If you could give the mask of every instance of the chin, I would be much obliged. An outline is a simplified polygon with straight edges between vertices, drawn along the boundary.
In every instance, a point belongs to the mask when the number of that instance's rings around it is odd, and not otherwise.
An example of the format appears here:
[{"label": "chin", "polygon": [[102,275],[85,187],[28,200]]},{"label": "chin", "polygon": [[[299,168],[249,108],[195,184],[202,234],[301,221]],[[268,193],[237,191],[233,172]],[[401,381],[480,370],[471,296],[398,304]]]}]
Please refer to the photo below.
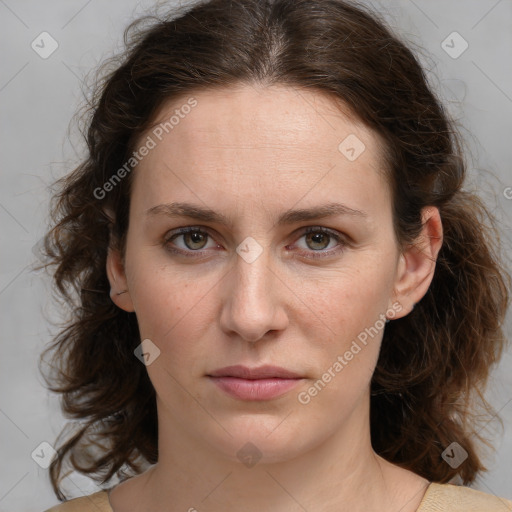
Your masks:
[{"label": "chin", "polygon": [[243,464],[250,468],[256,464],[270,464],[288,461],[311,449],[320,441],[316,439],[310,439],[305,435],[307,431],[304,424],[287,424],[288,419],[283,420],[287,415],[275,416],[265,416],[256,414],[240,416],[231,422],[221,422],[224,427],[231,435],[227,434],[224,430],[219,428],[211,438],[203,431],[203,440],[207,442],[211,448],[219,452],[229,461]]}]

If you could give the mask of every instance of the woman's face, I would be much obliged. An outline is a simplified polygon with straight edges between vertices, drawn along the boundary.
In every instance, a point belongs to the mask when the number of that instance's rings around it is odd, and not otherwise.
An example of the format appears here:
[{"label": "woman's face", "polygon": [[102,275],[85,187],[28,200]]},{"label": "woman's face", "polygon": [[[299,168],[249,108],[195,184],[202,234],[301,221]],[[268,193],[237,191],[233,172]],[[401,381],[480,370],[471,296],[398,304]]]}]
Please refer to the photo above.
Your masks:
[{"label": "woman's face", "polygon": [[[116,292],[129,291],[114,298],[121,308],[135,312],[146,351],[148,374],[156,391],[160,426],[176,438],[216,451],[231,460],[250,441],[266,461],[283,460],[305,452],[337,433],[360,435],[367,428],[369,383],[377,361],[386,316],[394,319],[409,313],[411,304],[394,292],[406,273],[406,263],[398,251],[394,235],[390,190],[383,178],[382,159],[376,136],[361,124],[353,124],[325,95],[287,87],[245,87],[204,91],[164,105],[156,120],[168,125],[156,125],[140,138],[140,163],[135,167],[124,270],[115,252],[108,257],[109,277]],[[233,377],[211,378],[213,372],[235,364],[253,368],[271,364],[300,376],[295,380],[239,380]],[[179,233],[193,227],[196,233]]]}]

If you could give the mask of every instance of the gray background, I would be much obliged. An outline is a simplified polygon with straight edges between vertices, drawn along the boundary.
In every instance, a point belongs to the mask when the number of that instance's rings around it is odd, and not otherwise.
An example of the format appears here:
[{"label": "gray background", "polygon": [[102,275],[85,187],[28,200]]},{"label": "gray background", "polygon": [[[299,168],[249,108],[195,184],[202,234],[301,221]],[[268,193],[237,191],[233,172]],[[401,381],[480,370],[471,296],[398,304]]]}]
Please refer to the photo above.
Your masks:
[{"label": "gray background", "polygon": [[[52,331],[47,318],[55,316],[55,306],[51,304],[48,282],[39,274],[28,271],[34,260],[32,249],[45,232],[50,183],[73,168],[79,160],[82,144],[70,119],[82,102],[81,84],[85,75],[96,67],[104,58],[121,49],[123,28],[135,17],[158,4],[154,2],[83,0],[0,0],[1,55],[0,94],[1,121],[0,125],[1,165],[0,212],[1,240],[0,291],[1,334],[2,338],[0,418],[0,511],[41,511],[57,502],[50,485],[47,471],[36,464],[30,454],[44,441],[52,444],[65,422],[60,412],[58,398],[47,391],[37,370],[37,360]],[[499,219],[506,252],[511,255],[512,178],[512,0],[399,0],[380,2],[375,0],[369,4],[385,14],[390,23],[407,41],[424,49],[420,58],[429,71],[431,82],[460,123],[467,144],[471,181],[476,184]],[[493,421],[487,433],[492,439],[496,450],[487,456],[488,472],[472,486],[512,500],[512,354],[510,348],[493,374],[487,396],[504,421],[504,431]],[[60,45],[50,57],[43,59],[30,46],[43,30],[49,33]],[[75,473],[66,478],[66,489],[76,497],[99,489],[92,481]],[[468,42],[469,48],[455,59],[440,44],[455,30]],[[461,40],[455,39],[453,52],[461,48]],[[509,313],[506,332],[511,333]]]}]

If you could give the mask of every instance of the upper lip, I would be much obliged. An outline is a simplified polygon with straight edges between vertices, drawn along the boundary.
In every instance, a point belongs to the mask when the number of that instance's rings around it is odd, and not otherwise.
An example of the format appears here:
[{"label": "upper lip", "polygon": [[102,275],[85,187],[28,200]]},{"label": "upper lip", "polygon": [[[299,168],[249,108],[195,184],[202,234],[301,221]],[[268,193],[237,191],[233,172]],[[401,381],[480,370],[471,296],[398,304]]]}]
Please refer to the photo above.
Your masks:
[{"label": "upper lip", "polygon": [[208,374],[209,376],[216,377],[234,377],[248,379],[281,378],[302,378],[302,376],[296,373],[281,367],[266,365],[254,368],[250,368],[240,365],[235,365],[233,366],[228,366],[214,371]]}]

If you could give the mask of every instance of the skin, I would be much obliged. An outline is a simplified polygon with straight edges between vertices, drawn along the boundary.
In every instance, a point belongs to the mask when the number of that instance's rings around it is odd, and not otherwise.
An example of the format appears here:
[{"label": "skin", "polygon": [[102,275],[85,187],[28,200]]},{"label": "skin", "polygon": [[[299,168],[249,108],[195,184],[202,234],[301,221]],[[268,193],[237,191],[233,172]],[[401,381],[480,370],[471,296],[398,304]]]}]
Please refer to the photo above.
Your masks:
[{"label": "skin", "polygon": [[[391,193],[382,173],[382,155],[378,136],[358,121],[342,113],[331,98],[319,93],[283,86],[241,85],[227,89],[203,90],[193,95],[198,103],[135,168],[125,257],[112,248],[106,261],[112,300],[123,310],[136,312],[142,339],[151,339],[161,353],[146,369],[157,394],[159,461],[151,469],[116,486],[109,496],[114,512],[153,510],[246,511],[416,511],[429,482],[411,472],[384,461],[371,448],[369,421],[369,385],[378,357],[382,328],[307,405],[299,402],[298,394],[309,389],[350,347],[359,334],[393,309],[395,319],[408,314],[429,288],[442,242],[442,228],[438,210],[433,207],[423,210],[424,228],[416,244],[400,252],[393,232]],[[206,375],[214,370],[234,363],[253,367],[271,363],[300,373],[305,379],[285,395],[262,402],[238,401],[217,388]],[[230,218],[230,225],[146,213],[153,206],[177,201],[193,203],[219,212]],[[342,215],[279,226],[276,219],[286,210],[308,208],[334,201],[364,212],[366,216]],[[365,150],[352,162],[338,150],[339,143],[353,133],[365,144]],[[248,441],[256,446],[262,457],[254,467],[246,467],[235,455]],[[255,239],[263,252],[249,264],[235,250],[248,237]],[[166,244],[165,236],[184,226],[198,227],[209,235],[199,240],[181,235]],[[309,240],[303,229],[309,226],[329,228],[343,237],[341,242],[327,236]],[[154,121],[167,120],[189,97],[165,103]],[[187,252],[204,251],[198,258],[170,253],[170,247]],[[320,260],[310,255],[342,249]]]}]

